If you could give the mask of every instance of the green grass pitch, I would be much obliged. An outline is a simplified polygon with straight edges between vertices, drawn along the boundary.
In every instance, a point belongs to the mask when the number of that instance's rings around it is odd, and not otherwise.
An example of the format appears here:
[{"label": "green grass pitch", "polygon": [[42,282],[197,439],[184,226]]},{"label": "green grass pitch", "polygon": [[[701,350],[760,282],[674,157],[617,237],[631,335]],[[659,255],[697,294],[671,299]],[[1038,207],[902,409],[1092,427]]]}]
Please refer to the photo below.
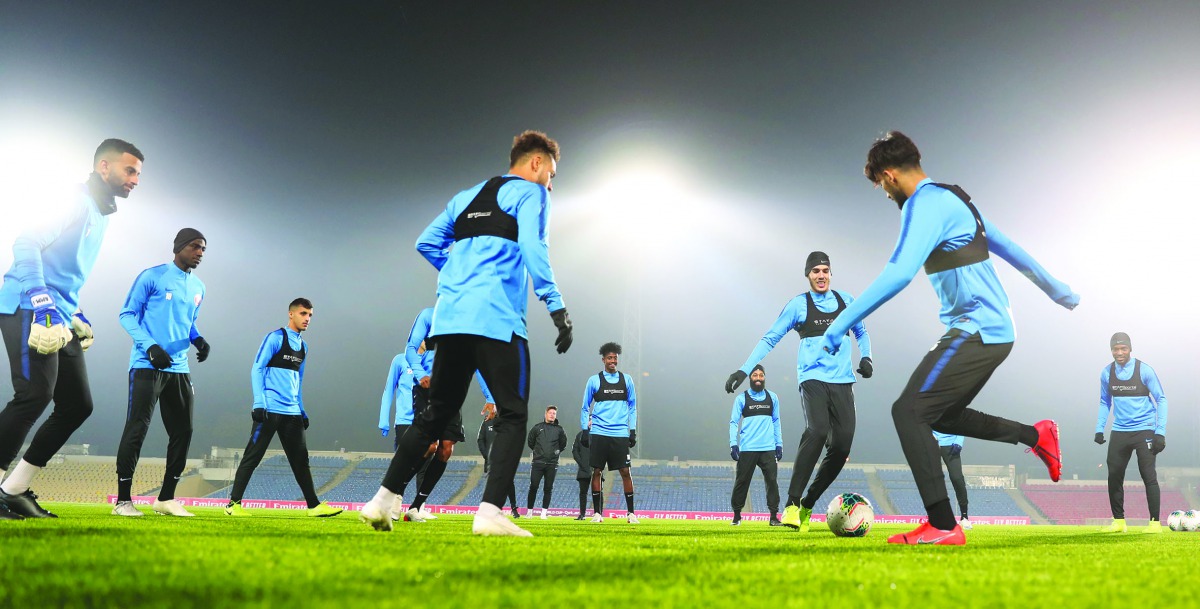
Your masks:
[{"label": "green grass pitch", "polygon": [[428,524],[399,523],[392,533],[378,533],[358,522],[356,512],[321,520],[284,510],[254,510],[254,518],[230,519],[216,509],[195,509],[196,519],[170,518],[150,514],[138,520],[110,516],[108,506],[47,504],[61,519],[0,522],[0,607],[344,607],[519,607],[657,609],[668,607],[1143,607],[1198,607],[1200,599],[1193,568],[1200,553],[1200,533],[1103,535],[1093,527],[1041,526],[976,526],[965,547],[888,547],[885,536],[911,527],[879,524],[864,539],[837,539],[818,523],[806,534],[756,523],[649,521],[634,525],[611,519],[599,525],[560,518],[519,520],[535,537],[531,539],[477,538],[470,534],[470,516],[444,516]]}]

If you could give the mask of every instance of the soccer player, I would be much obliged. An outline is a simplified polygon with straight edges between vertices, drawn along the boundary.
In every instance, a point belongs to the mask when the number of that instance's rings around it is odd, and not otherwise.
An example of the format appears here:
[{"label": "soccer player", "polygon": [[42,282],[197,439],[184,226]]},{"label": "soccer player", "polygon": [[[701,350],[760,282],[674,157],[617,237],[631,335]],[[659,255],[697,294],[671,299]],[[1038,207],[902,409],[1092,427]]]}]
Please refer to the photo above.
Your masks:
[{"label": "soccer player", "polygon": [[527,514],[532,514],[539,483],[544,481],[543,490],[543,501],[540,516],[543,520],[547,518],[547,511],[551,504],[552,489],[557,470],[560,454],[566,448],[567,440],[566,434],[557,420],[557,408],[552,405],[547,407],[543,420],[531,428],[527,438],[527,443],[532,452],[531,475],[527,501]]},{"label": "soccer player", "polygon": [[1025,444],[1047,467],[1052,481],[1060,480],[1062,458],[1057,424],[1050,419],[1027,425],[967,408],[1013,347],[1014,333],[1008,300],[989,255],[995,253],[1024,274],[1058,304],[1070,310],[1078,306],[1079,296],[1043,269],[1037,261],[980,214],[962,188],[933,182],[920,167],[921,155],[910,138],[894,130],[873,144],[867,156],[864,174],[901,208],[900,238],[883,272],[825,331],[822,348],[837,355],[846,331],[900,292],[923,266],[941,303],[940,318],[947,330],[922,360],[892,408],[892,417],[907,461],[930,519],[911,532],[889,536],[888,543],[958,545],[966,544],[962,529],[954,520],[933,431],[993,441]]},{"label": "soccer player", "polygon": [[83,354],[95,340],[90,324],[79,306],[79,292],[94,267],[111,215],[117,211],[116,197],[127,198],[140,181],[144,155],[133,144],[117,139],[106,139],[95,150],[92,175],[73,194],[65,213],[19,235],[13,246],[14,261],[0,286],[0,325],[10,365],[15,396],[0,413],[0,479],[9,469],[28,433],[52,399],[55,405],[52,413],[35,434],[21,461],[9,473],[0,488],[0,519],[19,519],[23,517],[56,517],[38,504],[30,487],[31,481],[92,412],[93,404]]},{"label": "soccer player", "polygon": [[576,479],[579,486],[579,514],[575,520],[585,520],[588,492],[591,484],[592,470],[590,463],[590,453],[589,448],[583,445],[583,440],[587,434],[586,429],[581,429],[574,438],[572,449],[572,455],[577,467]]},{"label": "soccer player", "polygon": [[965,530],[972,530],[973,526],[969,519],[968,512],[968,494],[967,487],[961,464],[961,454],[964,443],[964,436],[958,435],[946,434],[934,431],[933,434],[938,443],[941,459],[945,466],[959,504],[960,512],[959,525]]},{"label": "soccer player", "polygon": [[617,370],[622,347],[613,341],[602,345],[599,351],[603,366],[603,371],[589,378],[583,393],[581,420],[584,426],[583,445],[589,448],[592,469],[591,484],[594,513],[592,523],[603,523],[602,477],[605,466],[620,473],[627,506],[627,521],[631,524],[639,524],[634,507],[634,487],[630,471],[630,449],[636,445],[637,402],[633,380],[630,376]]},{"label": "soccer player", "polygon": [[1166,448],[1165,429],[1167,423],[1168,403],[1160,382],[1153,368],[1148,364],[1131,356],[1131,340],[1127,333],[1117,332],[1110,338],[1110,349],[1114,361],[1103,369],[1100,376],[1100,400],[1095,442],[1102,445],[1106,442],[1104,432],[1111,409],[1113,422],[1107,457],[1108,485],[1113,522],[1101,530],[1105,532],[1125,532],[1127,528],[1124,515],[1124,482],[1126,470],[1133,452],[1137,454],[1138,467],[1146,490],[1150,519],[1146,533],[1161,533],[1160,514],[1160,490],[1156,473],[1156,456]]},{"label": "soccer player", "polygon": [[[837,478],[849,457],[856,426],[856,417],[853,388],[855,380],[849,349],[835,356],[821,350],[820,338],[833,320],[839,317],[854,299],[849,293],[831,289],[832,276],[829,255],[815,250],[806,259],[805,272],[811,290],[791,299],[740,369],[731,374],[726,384],[727,392],[732,393],[745,379],[749,371],[765,357],[789,331],[795,330],[801,337],[797,358],[797,375],[806,425],[796,456],[782,524],[802,532],[808,531],[813,507],[824,492]],[[873,375],[870,338],[863,323],[857,322],[849,328],[855,335],[861,356],[857,370],[864,379]],[[824,447],[825,456],[810,485],[809,480]]]},{"label": "soccer player", "polygon": [[205,362],[211,348],[196,327],[198,313],[205,296],[205,285],[192,272],[200,263],[207,249],[207,240],[201,232],[192,228],[184,228],[175,236],[172,263],[155,266],[139,274],[129,292],[119,317],[122,326],[133,340],[130,359],[127,419],[117,453],[117,479],[118,497],[112,515],[138,517],[144,514],[133,505],[131,495],[133,477],[156,404],[160,401],[163,424],[168,434],[167,465],[162,485],[152,509],[156,514],[187,517],[195,516],[173,498],[179,478],[185,467],[193,429],[194,391],[189,372],[188,348],[195,345],[198,362]]},{"label": "soccer player", "polygon": [[[477,446],[484,459],[484,473],[486,474],[490,471],[491,453],[491,448],[495,440],[495,419],[497,414],[494,403],[486,403],[481,413],[484,418],[480,426],[477,437]],[[514,482],[508,490],[507,495],[513,518],[520,518]],[[503,508],[503,503],[498,507]]]},{"label": "soccer player", "polygon": [[500,506],[513,482],[521,454],[528,415],[530,367],[525,319],[530,278],[537,297],[544,302],[558,331],[555,343],[559,353],[565,353],[572,343],[572,326],[554,278],[548,255],[549,196],[559,157],[559,145],[543,133],[528,130],[514,138],[509,157],[509,172],[457,194],[417,240],[417,250],[439,270],[438,297],[428,341],[434,341],[438,352],[431,375],[429,404],[404,435],[378,493],[364,506],[360,517],[378,530],[391,530],[387,510],[402,481],[421,465],[427,446],[440,438],[447,426],[459,415],[473,373],[478,369],[493,395],[499,413],[488,481],[471,529],[478,535],[533,536],[502,516]]},{"label": "soccer player", "polygon": [[313,305],[307,298],[296,298],[289,305],[287,327],[266,334],[251,370],[251,381],[254,398],[252,410],[252,432],[241,462],[236,472],[230,500],[224,511],[229,516],[250,516],[241,504],[244,492],[255,469],[261,461],[273,437],[277,432],[294,476],[307,502],[307,515],[315,517],[333,517],[344,511],[319,500],[313,484],[305,435],[310,421],[303,404],[302,387],[308,346],[300,334],[308,329],[313,313]]},{"label": "soccer player", "polygon": [[779,505],[779,493],[777,477],[777,462],[782,459],[782,437],[777,394],[765,389],[765,370],[760,364],[754,366],[750,375],[750,389],[738,395],[734,400],[730,421],[729,436],[731,457],[737,464],[735,482],[731,499],[731,504],[734,514],[731,525],[739,525],[749,486],[756,466],[761,470],[766,486],[767,502],[770,513],[769,526],[778,526],[782,524],[777,517]]}]

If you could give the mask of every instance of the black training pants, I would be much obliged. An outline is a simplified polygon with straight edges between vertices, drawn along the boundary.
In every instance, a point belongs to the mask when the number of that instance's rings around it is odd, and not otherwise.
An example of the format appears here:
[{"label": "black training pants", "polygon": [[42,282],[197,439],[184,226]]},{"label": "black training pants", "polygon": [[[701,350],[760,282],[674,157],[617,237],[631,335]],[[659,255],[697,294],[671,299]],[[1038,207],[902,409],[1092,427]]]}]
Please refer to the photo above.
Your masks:
[{"label": "black training pants", "polygon": [[779,506],[779,493],[777,476],[778,467],[774,451],[745,451],[740,453],[736,468],[735,482],[731,502],[731,506],[734,512],[739,512],[743,509],[754,471],[756,467],[761,470],[766,484],[767,506],[771,514],[777,514]]},{"label": "black training pants", "polygon": [[1136,452],[1139,471],[1145,486],[1150,518],[1158,521],[1160,514],[1160,489],[1156,474],[1156,456],[1151,450],[1154,437],[1154,430],[1125,432],[1113,431],[1110,438],[1107,459],[1110,505],[1114,519],[1124,519],[1124,481],[1127,467],[1133,453]]},{"label": "black training pants", "polygon": [[251,436],[243,455],[243,459],[237,470],[231,496],[232,501],[240,501],[255,469],[261,461],[273,437],[277,433],[294,476],[310,509],[319,504],[311,473],[302,415],[286,415],[267,412],[263,423],[254,422]]},{"label": "black training pants", "polygon": [[952,485],[954,487],[960,510],[960,516],[964,518],[968,518],[968,495],[966,483],[962,468],[961,458],[961,454],[950,455],[951,446],[940,446],[940,451],[941,459],[945,466]]},{"label": "black training pants", "polygon": [[168,435],[166,466],[160,500],[172,500],[179,477],[184,470],[193,430],[193,415],[194,393],[189,374],[164,372],[152,369],[130,369],[129,374],[129,393],[126,422],[117,452],[116,464],[119,483],[132,479],[140,456],[140,451],[150,425],[156,403],[161,402],[162,421]]},{"label": "black training pants", "polygon": [[527,500],[527,508],[532,510],[537,496],[538,488],[539,483],[544,481],[543,488],[543,497],[542,508],[550,508],[553,484],[555,479],[558,465],[554,464],[541,463],[533,462],[531,469],[531,474],[530,483]]},{"label": "black training pants", "polygon": [[[794,463],[793,473],[788,492],[789,504],[799,503],[805,507],[812,508],[821,495],[837,478],[844,466],[851,450],[856,424],[856,417],[852,384],[834,384],[816,380],[808,380],[801,383],[800,390],[806,425]],[[802,495],[823,448],[825,455],[814,479],[801,500]]]}]

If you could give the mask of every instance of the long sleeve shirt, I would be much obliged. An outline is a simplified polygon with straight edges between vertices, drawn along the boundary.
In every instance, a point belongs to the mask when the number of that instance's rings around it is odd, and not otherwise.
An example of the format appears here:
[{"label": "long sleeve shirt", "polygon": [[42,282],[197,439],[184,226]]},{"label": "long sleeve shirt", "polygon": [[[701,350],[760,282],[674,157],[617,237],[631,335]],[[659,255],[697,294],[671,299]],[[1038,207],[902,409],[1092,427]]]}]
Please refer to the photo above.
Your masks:
[{"label": "long sleeve shirt", "polygon": [[298,371],[291,370],[267,365],[282,346],[283,334],[278,330],[272,331],[263,340],[251,370],[251,382],[254,399],[253,408],[265,408],[268,412],[289,415],[300,415],[305,413],[302,397],[302,384],[307,358],[310,352],[299,333],[289,328],[284,328],[290,347],[296,351],[305,350],[305,361],[301,363]]},{"label": "long sleeve shirt", "polygon": [[[842,349],[834,356],[822,349],[820,335],[801,339],[797,354],[797,384],[809,380],[816,380],[836,384],[855,383],[850,349]],[[801,294],[787,303],[772,326],[764,335],[741,368],[748,375],[752,370],[779,342],[788,332],[803,325],[808,315],[806,294]],[[872,357],[869,335],[863,322],[859,321],[850,327],[857,341],[861,357]],[[827,313],[836,311],[838,303],[832,289],[824,293],[810,292],[814,304],[818,310]],[[849,293],[838,291],[848,308],[854,299]]]},{"label": "long sleeve shirt", "polygon": [[590,434],[612,437],[629,437],[630,430],[637,430],[637,401],[632,377],[619,371],[614,373],[601,372],[608,383],[617,383],[622,375],[625,380],[627,391],[627,399],[622,401],[592,401],[600,386],[598,375],[592,375],[587,382],[583,395],[581,414],[582,429],[590,429]]},{"label": "long sleeve shirt", "polygon": [[729,436],[730,446],[739,446],[741,451],[772,451],[777,447],[783,447],[782,438],[778,398],[774,392],[767,390],[758,392],[750,391],[750,395],[753,400],[761,402],[769,395],[773,407],[770,416],[763,415],[743,417],[746,392],[739,393],[734,401],[730,419]]},{"label": "long sleeve shirt", "polygon": [[395,409],[394,425],[411,425],[413,418],[413,403],[412,390],[414,383],[414,374],[403,354],[398,354],[392,360],[382,396],[378,428],[383,429],[392,429],[388,419],[394,403]]},{"label": "long sleeve shirt", "polygon": [[[840,336],[906,287],[934,250],[953,251],[970,242],[975,234],[976,222],[969,208],[953,192],[937,186],[929,178],[922,180],[902,208],[900,235],[891,257],[880,275],[830,326],[825,335],[836,344],[840,344]],[[942,306],[938,316],[948,330],[956,328],[970,334],[978,333],[985,344],[1013,343],[1015,334],[1007,297],[990,258],[980,262],[927,275]],[[989,252],[998,255],[1032,281],[1053,300],[1058,301],[1071,295],[1070,287],[1052,276],[1032,257],[984,217],[983,221]]]},{"label": "long sleeve shirt", "polygon": [[119,316],[120,324],[133,339],[130,360],[130,369],[153,369],[146,352],[156,343],[171,357],[172,363],[164,372],[189,373],[188,351],[192,341],[201,335],[195,324],[206,292],[204,283],[192,273],[185,272],[172,262],[147,269],[137,276],[127,296]]},{"label": "long sleeve shirt", "polygon": [[[1133,431],[1154,430],[1155,434],[1164,435],[1167,422],[1168,404],[1160,382],[1153,368],[1143,360],[1140,364],[1141,379],[1151,396],[1112,396],[1110,388],[1110,366],[1105,366],[1100,375],[1100,384],[1101,388],[1096,433],[1103,433],[1111,410],[1113,420],[1112,431]],[[1124,366],[1116,366],[1116,375],[1118,380],[1127,381],[1132,378],[1137,360],[1131,357]]]},{"label": "long sleeve shirt", "polygon": [[412,326],[406,343],[405,356],[408,365],[415,379],[419,381],[420,379],[431,375],[434,356],[434,349],[428,349],[423,353],[419,353],[421,344],[429,335],[431,329],[434,311],[433,307],[427,307],[419,313]]},{"label": "long sleeve shirt", "polygon": [[486,182],[459,193],[423,232],[416,243],[416,248],[439,272],[437,298],[431,332],[432,336],[451,334],[471,334],[508,342],[515,335],[527,339],[526,319],[527,291],[531,278],[535,295],[552,312],[565,308],[550,265],[548,249],[550,198],[546,187],[517,178],[499,187],[497,201],[502,211],[516,218],[519,235],[516,242],[498,236],[484,235],[455,241],[454,231],[455,221],[480,191]]},{"label": "long sleeve shirt", "polygon": [[28,290],[44,287],[49,291],[62,318],[67,321],[79,308],[79,292],[95,265],[109,222],[109,215],[117,210],[112,195],[107,193],[103,181],[93,173],[88,182],[75,188],[63,211],[37,227],[25,231],[16,238],[13,247],[13,264],[4,276],[0,291],[0,313],[13,313],[19,308],[31,310]]},{"label": "long sleeve shirt", "polygon": [[947,434],[933,431],[933,435],[938,442],[939,446],[947,446],[956,445],[963,446],[965,441],[964,436]]}]

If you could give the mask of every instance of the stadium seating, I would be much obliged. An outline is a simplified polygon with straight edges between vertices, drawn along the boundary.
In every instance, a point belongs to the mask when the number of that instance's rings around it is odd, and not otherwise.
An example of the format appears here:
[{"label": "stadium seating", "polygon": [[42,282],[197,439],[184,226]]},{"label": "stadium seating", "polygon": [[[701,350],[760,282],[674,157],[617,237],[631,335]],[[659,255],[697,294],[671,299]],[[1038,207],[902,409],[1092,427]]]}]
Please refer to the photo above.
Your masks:
[{"label": "stadium seating", "polygon": [[[879,469],[877,472],[887,491],[888,497],[897,515],[919,515],[927,513],[917,490],[915,481],[910,470]],[[1006,516],[1023,517],[1028,516],[1003,489],[978,487],[968,484],[969,516]],[[944,477],[954,512],[958,515],[958,500],[948,479]]]},{"label": "stadium seating", "polygon": [[[283,500],[302,500],[303,496],[285,456],[280,453],[263,460],[255,470],[242,499]],[[315,489],[320,488],[331,480],[347,464],[344,458],[328,456],[314,456],[309,459]],[[206,497],[215,498],[229,498],[232,488],[231,484],[212,493]]]},{"label": "stadium seating", "polygon": [[[67,460],[59,462],[52,461],[41,471],[33,482],[33,489],[43,501],[90,502],[105,502],[108,494],[117,494],[115,461],[104,462]],[[150,462],[143,462],[137,467],[134,477],[132,491],[134,495],[146,494],[161,487],[163,477],[166,469],[164,464],[157,464]]]},{"label": "stadium seating", "polygon": [[[1083,524],[1111,519],[1112,514],[1106,485],[1024,485],[1022,490],[1026,497],[1054,524]],[[1145,487],[1138,485],[1126,485],[1124,501],[1126,518],[1143,519],[1149,518]],[[1165,518],[1172,510],[1184,508],[1188,505],[1182,493],[1178,489],[1161,488],[1161,517]]]}]

